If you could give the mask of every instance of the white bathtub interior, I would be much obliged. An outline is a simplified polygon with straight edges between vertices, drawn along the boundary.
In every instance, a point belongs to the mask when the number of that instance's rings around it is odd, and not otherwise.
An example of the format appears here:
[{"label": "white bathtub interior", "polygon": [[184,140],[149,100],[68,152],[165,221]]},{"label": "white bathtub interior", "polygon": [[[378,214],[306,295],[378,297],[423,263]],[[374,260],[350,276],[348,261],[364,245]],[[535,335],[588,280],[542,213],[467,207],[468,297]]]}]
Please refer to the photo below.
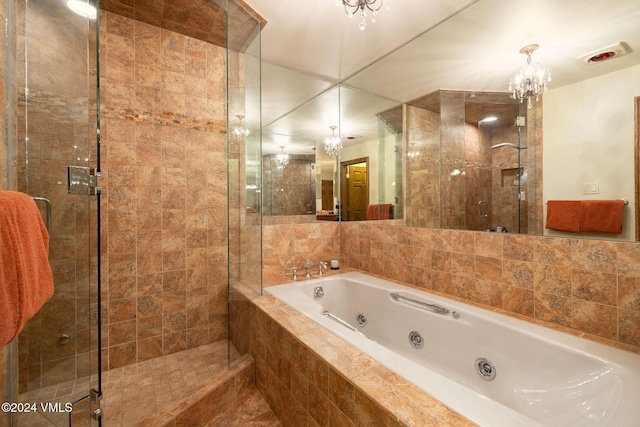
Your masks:
[{"label": "white bathtub interior", "polygon": [[[481,425],[502,426],[584,426],[633,425],[640,417],[640,355],[563,333],[357,272],[343,274],[265,288],[268,292],[305,314],[462,415]],[[392,298],[391,292],[449,310],[445,315],[420,304]],[[495,377],[489,381],[479,374],[477,360],[483,358],[492,365],[484,364],[485,372],[493,370]],[[423,345],[415,349],[408,335],[417,332],[421,338],[413,340]],[[319,286],[324,295],[316,296]]]}]

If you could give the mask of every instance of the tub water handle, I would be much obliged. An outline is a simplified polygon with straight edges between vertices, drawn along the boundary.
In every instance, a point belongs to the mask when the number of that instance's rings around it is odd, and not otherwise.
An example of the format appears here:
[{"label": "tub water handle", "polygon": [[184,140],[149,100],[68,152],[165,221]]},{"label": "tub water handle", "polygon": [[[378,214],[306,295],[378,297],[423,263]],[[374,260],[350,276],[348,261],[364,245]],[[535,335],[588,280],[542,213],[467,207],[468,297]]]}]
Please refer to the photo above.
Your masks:
[{"label": "tub water handle", "polygon": [[305,263],[305,278],[311,278],[311,265],[310,260],[307,259]]},{"label": "tub water handle", "polygon": [[328,269],[327,268],[327,264],[328,263],[320,261],[322,262],[319,262],[318,271],[318,276],[322,276],[324,274],[324,270]]},{"label": "tub water handle", "polygon": [[391,292],[390,295],[395,301],[402,300],[407,301],[418,305],[440,314],[449,314],[450,310],[442,306],[435,304],[428,303],[412,298],[403,295],[395,292]]}]

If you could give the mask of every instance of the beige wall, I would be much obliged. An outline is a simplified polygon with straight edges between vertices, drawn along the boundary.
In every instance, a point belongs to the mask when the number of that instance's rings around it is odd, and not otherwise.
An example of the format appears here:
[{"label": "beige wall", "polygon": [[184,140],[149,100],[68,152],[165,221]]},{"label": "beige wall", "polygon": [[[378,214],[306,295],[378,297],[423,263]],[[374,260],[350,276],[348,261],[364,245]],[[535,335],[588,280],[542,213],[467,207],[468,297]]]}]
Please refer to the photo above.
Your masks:
[{"label": "beige wall", "polygon": [[[551,90],[544,95],[544,160],[543,192],[545,200],[558,199],[610,199],[627,198],[630,202],[625,209],[622,235],[606,235],[607,239],[616,238],[622,240],[634,239],[635,233],[634,181],[634,97],[640,96],[640,66],[635,66],[570,85]],[[599,194],[583,195],[583,183],[599,182]],[[562,234],[545,229],[545,233],[557,235]]]},{"label": "beige wall", "polygon": [[227,338],[227,198],[225,121],[226,49],[107,12],[101,15],[102,91],[103,145],[103,255],[103,347],[105,367],[117,367]]},{"label": "beige wall", "polygon": [[368,141],[364,141],[348,147],[344,147],[340,153],[340,159],[341,163],[352,160],[362,158],[368,158],[368,181],[367,185],[369,190],[369,204],[377,204],[379,197],[379,171],[380,167],[379,163],[378,138]]}]

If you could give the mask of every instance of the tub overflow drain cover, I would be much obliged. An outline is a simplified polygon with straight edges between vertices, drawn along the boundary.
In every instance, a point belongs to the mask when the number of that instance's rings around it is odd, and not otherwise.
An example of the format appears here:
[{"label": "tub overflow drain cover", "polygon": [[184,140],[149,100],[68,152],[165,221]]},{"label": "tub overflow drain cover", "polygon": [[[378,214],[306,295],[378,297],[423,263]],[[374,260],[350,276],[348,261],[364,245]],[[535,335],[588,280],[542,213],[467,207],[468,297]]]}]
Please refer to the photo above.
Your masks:
[{"label": "tub overflow drain cover", "polygon": [[416,331],[412,331],[409,335],[409,340],[411,344],[414,348],[419,349],[423,347],[424,343],[423,337],[417,332]]},{"label": "tub overflow drain cover", "polygon": [[488,360],[484,358],[478,358],[475,363],[477,371],[482,378],[487,381],[490,381],[494,379],[496,375],[496,370],[493,364]]},{"label": "tub overflow drain cover", "polygon": [[367,322],[367,320],[366,316],[362,313],[357,313],[356,317],[356,321],[359,326],[362,327],[366,326]]}]

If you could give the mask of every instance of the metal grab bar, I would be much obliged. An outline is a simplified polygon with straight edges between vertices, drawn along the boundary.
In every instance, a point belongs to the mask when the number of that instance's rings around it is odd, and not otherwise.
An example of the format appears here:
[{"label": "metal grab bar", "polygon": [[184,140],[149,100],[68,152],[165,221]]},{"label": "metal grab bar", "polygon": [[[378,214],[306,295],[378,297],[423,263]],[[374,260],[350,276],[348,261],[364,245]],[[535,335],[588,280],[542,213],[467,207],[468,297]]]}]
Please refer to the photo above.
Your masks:
[{"label": "metal grab bar", "polygon": [[399,300],[403,300],[420,305],[421,306],[429,309],[437,313],[442,314],[447,314],[451,311],[446,308],[439,305],[427,303],[423,301],[417,300],[400,294],[395,292],[391,292],[390,295],[393,299],[397,301]]},{"label": "metal grab bar", "polygon": [[48,232],[51,234],[51,223],[52,211],[51,202],[49,199],[42,197],[36,197],[32,196],[32,198],[36,203],[40,201],[45,203],[46,211],[45,224]]},{"label": "metal grab bar", "polygon": [[368,337],[363,333],[346,322],[333,314],[327,310],[323,309],[322,309],[321,313],[322,315],[330,318],[336,321],[347,328],[363,336],[368,339]]}]

